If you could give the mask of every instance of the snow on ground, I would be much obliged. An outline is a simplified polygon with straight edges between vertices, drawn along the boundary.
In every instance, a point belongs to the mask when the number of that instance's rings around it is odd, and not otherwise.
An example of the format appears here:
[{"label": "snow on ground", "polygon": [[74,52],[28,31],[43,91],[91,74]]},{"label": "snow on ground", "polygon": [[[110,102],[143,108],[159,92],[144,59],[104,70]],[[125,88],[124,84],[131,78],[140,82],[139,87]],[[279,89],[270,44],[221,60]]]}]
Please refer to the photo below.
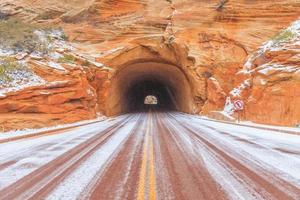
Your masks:
[{"label": "snow on ground", "polygon": [[298,132],[300,136],[300,127],[294,127],[278,126],[262,124],[258,124],[250,121],[242,121],[238,123],[237,120],[234,124],[234,122],[230,122],[218,120],[204,116],[191,115],[183,113],[180,113],[187,116],[192,116],[190,117],[197,118],[203,120],[205,120],[214,121],[219,123],[220,122],[224,124],[226,126],[227,124],[238,125],[243,125],[250,126],[256,128],[264,128],[272,130],[276,130],[280,132],[280,131],[284,132],[285,131],[291,132],[295,132],[296,135]]},{"label": "snow on ground", "polygon": [[15,92],[26,88],[28,87],[44,85],[46,82],[46,81],[37,75],[30,71],[25,69],[26,70],[19,70],[10,72],[6,75],[10,78],[10,81],[8,82],[2,82],[0,79],[0,97],[5,97],[7,93],[11,92]]},{"label": "snow on ground", "polygon": [[[207,148],[207,146],[199,141],[195,142],[194,138],[190,137],[190,135],[186,134],[178,134],[182,141],[186,143],[182,145],[189,151],[189,158],[193,158],[194,165],[200,164],[201,166],[204,161],[206,168],[212,176],[224,191],[226,191],[228,196],[230,200],[256,200],[260,197],[258,193],[252,188],[247,186],[252,184],[247,179],[242,180],[242,179],[236,176],[236,172],[233,172],[225,163],[221,161],[219,157],[213,153],[211,149]],[[173,128],[177,129],[176,133],[186,133],[186,130],[181,127],[176,127],[175,122]],[[191,123],[187,122],[191,129]],[[194,130],[199,133],[200,129]],[[175,118],[180,119],[178,116]],[[205,135],[202,132],[201,135]],[[199,123],[196,124],[199,125]]]},{"label": "snow on ground", "polygon": [[[234,124],[227,124],[203,119],[193,115],[174,112],[165,114],[169,117],[163,117],[164,123],[178,144],[180,149],[187,155],[186,159],[196,166],[205,166],[206,168],[222,189],[228,193],[229,199],[243,199],[247,200],[258,199],[272,199],[261,185],[260,178],[272,185],[295,199],[299,199],[299,193],[285,185],[281,185],[288,183],[300,188],[300,135],[287,134],[276,131],[264,130],[259,128],[238,126]],[[56,158],[64,153],[98,134],[103,130],[127,118],[127,115],[100,122],[78,127],[68,131],[50,135],[0,144],[0,164],[11,163],[0,170],[0,190],[13,183]],[[86,196],[90,190],[104,173],[106,168],[120,152],[131,133],[138,120],[138,115],[133,115],[133,118],[120,128],[110,137],[73,171],[64,179],[58,185],[49,195],[47,199],[75,199]],[[140,143],[143,137],[142,130],[136,140]],[[94,148],[96,144],[92,144],[86,151]],[[56,174],[49,174],[49,178]],[[115,191],[111,195],[116,196]],[[159,147],[156,151],[160,151]]]},{"label": "snow on ground", "polygon": [[0,46],[0,57],[4,57],[9,56],[14,54],[14,51],[7,49],[4,48]]},{"label": "snow on ground", "polygon": [[65,180],[60,184],[58,186],[47,198],[49,200],[56,200],[58,199],[71,200],[75,199],[79,197],[81,193],[84,193],[84,190],[93,179],[99,172],[99,171],[103,170],[105,165],[107,164],[109,160],[113,159],[113,156],[121,149],[122,145],[126,138],[130,135],[131,131],[136,123],[135,121],[129,121],[125,127],[118,130],[109,141],[102,146],[87,160],[77,169]]},{"label": "snow on ground", "polygon": [[37,169],[43,165],[53,160],[64,153],[92,137],[121,120],[126,116],[122,116],[114,120],[107,120],[100,122],[78,127],[58,134],[48,135],[41,137],[33,138],[29,140],[19,140],[17,141],[4,143],[0,145],[0,163],[16,162],[5,169],[0,171],[0,190],[13,183]]},{"label": "snow on ground", "polygon": [[[226,126],[214,123],[206,123],[207,125],[226,132],[228,133],[233,137],[222,137],[223,143],[227,145],[236,143],[236,148],[239,148],[240,151],[244,151],[252,156],[257,160],[265,165],[270,165],[280,172],[286,173],[287,180],[296,183],[300,188],[300,158],[296,154],[300,153],[298,148],[300,144],[300,136],[281,134],[274,134],[273,132],[264,130],[259,130],[252,128],[246,127],[242,127],[237,130],[236,127],[231,127],[227,125]],[[260,146],[262,146],[266,149],[259,149],[253,144],[245,142],[244,144],[237,140],[241,140],[245,139],[246,140],[254,143]],[[201,128],[211,134],[215,134],[219,135],[218,131],[214,131],[210,128],[205,128]]]},{"label": "snow on ground", "polygon": [[[300,135],[288,134],[275,131],[264,130],[257,128],[240,126],[205,120],[186,115],[175,114],[176,118],[180,120],[183,124],[189,124],[189,127],[202,137],[209,141],[231,157],[238,160],[246,166],[250,168],[262,177],[280,188],[281,182],[277,180],[279,177],[288,182],[293,184],[300,188],[300,148]],[[204,160],[207,160],[208,169],[210,169],[212,174],[215,174],[216,179],[220,182],[222,186],[229,180],[226,187],[231,188],[227,191],[233,192],[237,189],[231,185],[236,182],[227,175],[235,173],[221,164],[225,161],[220,161],[218,157],[214,157],[212,151],[200,151],[211,155],[204,156]],[[278,177],[274,177],[269,174],[277,174]],[[295,197],[300,194],[295,194],[295,193],[290,195]],[[200,144],[198,148],[203,147]],[[244,185],[251,185],[251,181],[250,183]],[[247,179],[243,179],[243,181],[247,181]],[[221,172],[225,170],[228,172]]]},{"label": "snow on ground", "polygon": [[[225,165],[221,162],[214,156],[208,153],[204,148],[199,145],[199,149],[201,149],[200,154],[209,172],[212,176],[222,187],[226,192],[227,190],[227,194],[230,200],[242,200],[259,199],[259,197],[252,188],[244,187],[245,181],[236,178],[232,172],[233,171],[228,170]],[[250,193],[251,195],[248,194]]]},{"label": "snow on ground", "polygon": [[267,125],[254,123],[250,121],[243,121],[239,123],[241,124],[248,125],[260,128],[267,128],[276,130],[277,129],[279,131],[289,131],[297,133],[297,131],[300,135],[300,127],[289,127],[277,126]]},{"label": "snow on ground", "polygon": [[67,70],[58,63],[51,61],[49,61],[47,66],[51,67],[52,68],[58,70],[65,71]]},{"label": "snow on ground", "polygon": [[[218,113],[220,113],[231,120],[235,120],[235,118],[230,115],[226,112],[225,111],[221,111]],[[218,112],[217,110],[216,112]]]},{"label": "snow on ground", "polygon": [[28,129],[20,130],[5,132],[0,132],[0,141],[2,140],[11,139],[15,137],[21,136],[34,135],[42,132],[49,131],[53,131],[58,129],[74,127],[75,126],[79,126],[91,123],[94,123],[102,121],[106,119],[107,118],[103,116],[99,116],[98,118],[91,120],[85,120],[73,123],[60,125],[48,127],[46,127],[38,129]]},{"label": "snow on ground", "polygon": [[[5,97],[7,93],[22,90],[28,87],[44,85],[48,83],[42,78],[37,75],[28,68],[26,62],[28,61],[25,59],[29,52],[24,52],[25,50],[21,52],[15,52],[15,50],[0,46],[0,65],[2,61],[1,57],[5,58],[16,57],[17,61],[12,64],[18,65],[17,69],[5,71],[6,79],[0,79],[0,97]],[[34,60],[42,60],[48,56],[54,60],[59,59],[62,55],[54,50],[59,48],[63,51],[75,49],[62,38],[64,34],[62,30],[58,29],[52,30],[37,30],[33,32],[38,36],[38,42],[42,45],[44,45],[47,52],[43,52],[35,51],[30,53],[29,57]],[[36,61],[36,62],[57,70],[66,71],[66,69],[56,62],[52,61],[45,63],[40,61]]]},{"label": "snow on ground", "polygon": [[231,116],[234,112],[234,106],[232,102],[230,97],[227,97],[226,100],[223,111],[223,115],[224,113],[225,115],[231,117],[229,118],[234,118]]},{"label": "snow on ground", "polygon": [[[196,141],[192,134],[188,135],[185,128],[177,126],[177,130],[178,136],[182,138],[180,141],[186,141],[186,145],[182,145],[192,158],[195,164],[204,162],[209,172],[219,184],[227,193],[230,199],[243,199],[247,200],[268,199],[272,198],[268,193],[264,193],[264,189],[256,182],[257,180],[250,178],[246,171],[241,166],[248,169],[279,189],[287,187],[285,186],[283,180],[300,188],[300,152],[299,148],[300,144],[300,135],[289,134],[249,127],[245,127],[206,120],[190,115],[178,113],[172,113],[176,122],[173,121],[174,127],[178,123],[185,125],[195,134],[199,136]],[[295,199],[298,199],[299,195],[295,190],[290,190],[286,188],[284,192],[288,194]],[[234,165],[231,159],[235,161],[241,165]]]}]

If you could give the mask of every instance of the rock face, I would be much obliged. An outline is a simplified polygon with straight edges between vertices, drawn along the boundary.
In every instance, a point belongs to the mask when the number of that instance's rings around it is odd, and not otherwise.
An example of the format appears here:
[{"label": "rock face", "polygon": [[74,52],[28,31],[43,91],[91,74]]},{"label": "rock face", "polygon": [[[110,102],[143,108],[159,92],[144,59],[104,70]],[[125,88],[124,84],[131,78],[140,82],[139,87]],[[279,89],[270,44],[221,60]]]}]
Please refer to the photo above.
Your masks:
[{"label": "rock face", "polygon": [[[0,4],[0,11],[6,16],[19,18],[26,22],[44,24],[59,24],[69,37],[70,43],[74,48],[66,52],[55,51],[61,54],[70,54],[76,58],[74,66],[65,66],[67,73],[49,69],[49,61],[57,62],[49,57],[46,64],[42,65],[32,58],[26,60],[35,72],[45,80],[45,84],[24,89],[9,93],[0,99],[0,127],[6,130],[24,127],[37,127],[86,119],[94,118],[98,112],[108,115],[120,114],[127,111],[126,92],[131,85],[141,81],[140,77],[147,79],[155,77],[158,81],[172,88],[176,108],[184,112],[214,116],[217,111],[236,117],[236,114],[232,108],[232,102],[236,99],[243,99],[246,105],[242,119],[262,123],[293,126],[300,123],[299,74],[299,39],[296,24],[292,33],[277,34],[298,19],[300,11],[300,1],[281,0],[274,2],[263,0],[242,1],[238,0],[223,1],[185,0],[100,0],[78,1],[52,1],[50,6],[46,1],[14,0],[2,0]],[[262,44],[274,40],[278,42],[272,48]]]},{"label": "rock face", "polygon": [[7,93],[7,96],[0,98],[0,107],[1,113],[0,122],[4,130],[40,127],[46,125],[57,125],[63,123],[69,123],[81,120],[95,118],[96,114],[95,105],[96,105],[95,90],[91,87],[83,70],[79,68],[72,68],[67,72],[61,73],[54,70],[45,69],[45,67],[36,65],[38,69],[37,74],[47,73],[52,75],[45,76],[47,83],[43,85],[28,87],[20,91]]},{"label": "rock face", "polygon": [[299,91],[300,83],[300,53],[299,49],[300,45],[300,20],[295,22],[288,28],[279,33],[277,37],[267,43],[257,52],[251,56],[245,66],[245,69],[239,73],[249,81],[249,87],[245,87],[245,91],[241,92],[241,97],[247,102],[244,117],[249,120],[261,122],[266,122],[272,124],[283,125],[290,124],[295,125],[299,124],[300,114],[300,95]]}]

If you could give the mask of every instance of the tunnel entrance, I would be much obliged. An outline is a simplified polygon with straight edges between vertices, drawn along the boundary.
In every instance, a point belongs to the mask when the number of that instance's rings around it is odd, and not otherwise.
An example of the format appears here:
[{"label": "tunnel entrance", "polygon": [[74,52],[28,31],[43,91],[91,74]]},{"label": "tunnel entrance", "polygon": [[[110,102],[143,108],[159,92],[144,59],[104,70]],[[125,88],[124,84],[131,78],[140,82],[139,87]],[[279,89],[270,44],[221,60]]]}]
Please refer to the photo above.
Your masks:
[{"label": "tunnel entrance", "polygon": [[[163,110],[176,110],[176,106],[174,105],[173,98],[174,94],[170,91],[174,90],[169,86],[162,83],[157,80],[152,79],[148,80],[143,80],[136,83],[130,87],[126,96],[126,102],[128,106],[128,110],[131,112],[140,111],[144,111],[150,108],[158,109]],[[152,103],[156,100],[156,103]]]},{"label": "tunnel entrance", "polygon": [[193,113],[193,99],[190,82],[186,74],[177,66],[166,63],[158,62],[138,62],[140,63],[129,64],[124,66],[116,71],[111,80],[109,91],[106,101],[106,115],[110,116],[130,112],[143,111],[148,109],[150,105],[144,104],[145,98],[149,95],[154,95],[157,99],[157,105],[153,105],[156,109],[165,110],[175,110],[189,113]]}]

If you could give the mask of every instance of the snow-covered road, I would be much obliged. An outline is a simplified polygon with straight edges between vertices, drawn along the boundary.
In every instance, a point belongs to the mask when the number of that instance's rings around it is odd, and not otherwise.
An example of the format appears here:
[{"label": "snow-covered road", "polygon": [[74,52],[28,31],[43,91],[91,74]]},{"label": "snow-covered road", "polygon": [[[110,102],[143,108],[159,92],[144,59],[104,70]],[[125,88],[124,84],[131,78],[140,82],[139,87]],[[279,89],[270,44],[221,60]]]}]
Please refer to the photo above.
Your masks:
[{"label": "snow-covered road", "polygon": [[174,112],[164,113],[152,112],[146,113],[129,114],[95,123],[60,131],[55,134],[27,138],[0,144],[0,199],[10,200],[15,199],[98,199],[152,199],[193,199],[197,200],[228,199],[276,199],[281,200],[300,199],[300,135],[285,133],[206,120],[190,115]]}]

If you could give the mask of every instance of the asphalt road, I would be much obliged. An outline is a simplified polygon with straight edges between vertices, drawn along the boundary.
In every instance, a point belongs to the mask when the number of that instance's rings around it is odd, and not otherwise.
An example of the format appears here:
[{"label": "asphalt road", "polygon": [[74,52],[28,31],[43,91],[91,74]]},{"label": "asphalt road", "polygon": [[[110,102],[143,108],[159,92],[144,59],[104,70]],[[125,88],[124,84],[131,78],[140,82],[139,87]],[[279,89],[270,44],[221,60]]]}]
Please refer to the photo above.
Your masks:
[{"label": "asphalt road", "polygon": [[144,113],[128,114],[93,124],[86,125],[48,135],[26,138],[11,142],[0,143],[0,199],[10,200],[15,199],[23,200],[28,199],[89,199],[102,200],[117,199],[122,200],[126,199],[149,200],[159,199],[198,200],[247,199],[300,200],[300,136],[255,128],[245,127],[204,120],[194,116],[173,112],[158,112],[151,111]]}]

